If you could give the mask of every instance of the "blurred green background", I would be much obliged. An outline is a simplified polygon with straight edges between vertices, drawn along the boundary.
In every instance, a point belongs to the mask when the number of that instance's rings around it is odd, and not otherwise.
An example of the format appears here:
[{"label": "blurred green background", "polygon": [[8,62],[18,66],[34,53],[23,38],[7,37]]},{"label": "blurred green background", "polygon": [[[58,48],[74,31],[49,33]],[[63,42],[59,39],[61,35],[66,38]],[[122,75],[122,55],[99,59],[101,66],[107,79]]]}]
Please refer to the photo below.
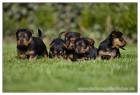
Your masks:
[{"label": "blurred green background", "polygon": [[30,28],[34,30],[34,35],[37,35],[37,29],[39,28],[43,31],[43,35],[45,35],[47,40],[48,41],[49,41],[57,37],[60,32],[67,31],[81,32],[84,36],[87,36],[92,38],[96,41],[100,41],[106,38],[106,37],[109,33],[111,30],[115,29],[119,30],[124,33],[125,37],[128,42],[137,42],[137,3],[3,3],[3,37],[6,39],[10,38],[14,38],[15,40],[15,33],[18,28]]}]

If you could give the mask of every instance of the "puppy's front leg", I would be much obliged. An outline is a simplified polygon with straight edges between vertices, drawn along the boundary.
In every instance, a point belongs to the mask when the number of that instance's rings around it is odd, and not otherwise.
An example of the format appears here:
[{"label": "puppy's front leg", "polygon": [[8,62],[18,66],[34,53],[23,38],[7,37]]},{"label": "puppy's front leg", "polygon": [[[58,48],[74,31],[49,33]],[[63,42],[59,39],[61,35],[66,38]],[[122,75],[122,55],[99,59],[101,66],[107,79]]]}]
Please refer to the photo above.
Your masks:
[{"label": "puppy's front leg", "polygon": [[35,55],[29,55],[29,61],[36,60],[37,56]]},{"label": "puppy's front leg", "polygon": [[33,50],[29,50],[31,51],[27,51],[27,55],[29,55],[29,61],[35,60],[37,57],[37,56]]},{"label": "puppy's front leg", "polygon": [[101,60],[101,55],[97,55],[96,59],[99,60]]},{"label": "puppy's front leg", "polygon": [[45,56],[43,57],[48,58],[48,54],[47,53],[43,55]]},{"label": "puppy's front leg", "polygon": [[18,51],[18,58],[21,59],[26,59],[27,57],[25,53],[25,52]]}]

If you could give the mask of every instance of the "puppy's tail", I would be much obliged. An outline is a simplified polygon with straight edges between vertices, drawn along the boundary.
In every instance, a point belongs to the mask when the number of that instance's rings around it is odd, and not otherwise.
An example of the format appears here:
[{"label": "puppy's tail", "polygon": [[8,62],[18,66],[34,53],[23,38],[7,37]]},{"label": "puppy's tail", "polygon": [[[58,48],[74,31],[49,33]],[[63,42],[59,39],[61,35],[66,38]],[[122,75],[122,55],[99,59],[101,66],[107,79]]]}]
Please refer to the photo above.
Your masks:
[{"label": "puppy's tail", "polygon": [[40,37],[42,37],[42,33],[40,29],[38,29],[38,37],[42,38]]}]

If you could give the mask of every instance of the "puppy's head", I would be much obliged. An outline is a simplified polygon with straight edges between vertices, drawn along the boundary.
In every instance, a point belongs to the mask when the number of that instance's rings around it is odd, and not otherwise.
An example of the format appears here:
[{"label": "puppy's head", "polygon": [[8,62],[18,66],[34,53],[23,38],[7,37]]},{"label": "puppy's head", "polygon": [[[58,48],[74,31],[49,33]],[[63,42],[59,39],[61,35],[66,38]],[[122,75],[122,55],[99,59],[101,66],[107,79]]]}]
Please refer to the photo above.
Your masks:
[{"label": "puppy's head", "polygon": [[52,57],[53,56],[59,58],[63,56],[64,56],[64,49],[56,47],[51,47],[50,49]]},{"label": "puppy's head", "polygon": [[74,50],[75,46],[75,40],[78,39],[74,37],[70,37],[68,41],[67,39],[65,42],[66,44],[66,48],[69,50]]},{"label": "puppy's head", "polygon": [[122,36],[123,36],[123,33],[119,31],[112,31],[110,35],[112,39],[112,42],[113,46],[111,47],[116,48],[118,48],[125,49],[123,48],[126,44],[126,42]]},{"label": "puppy's head", "polygon": [[82,54],[88,52],[90,48],[94,45],[94,40],[89,38],[80,38],[76,40],[75,43],[75,52],[79,54]]},{"label": "puppy's head", "polygon": [[66,48],[69,50],[73,50],[75,48],[75,44],[74,44],[76,39],[79,38],[80,38],[81,34],[77,32],[63,32],[58,36],[62,36],[63,34],[66,45]]},{"label": "puppy's head", "polygon": [[32,35],[32,30],[28,29],[18,29],[16,33],[17,45],[23,46],[27,46],[31,43]]},{"label": "puppy's head", "polygon": [[65,52],[65,44],[63,40],[61,39],[56,39],[52,41],[50,45],[51,48],[50,49],[52,56],[59,58],[63,56],[64,56]]}]

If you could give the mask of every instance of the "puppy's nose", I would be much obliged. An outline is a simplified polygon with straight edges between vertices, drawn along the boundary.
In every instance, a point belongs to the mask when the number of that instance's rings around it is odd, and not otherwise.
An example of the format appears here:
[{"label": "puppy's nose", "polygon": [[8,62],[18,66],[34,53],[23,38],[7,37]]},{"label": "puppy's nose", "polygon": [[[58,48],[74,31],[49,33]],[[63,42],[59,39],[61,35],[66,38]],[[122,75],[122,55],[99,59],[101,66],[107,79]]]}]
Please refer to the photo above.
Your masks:
[{"label": "puppy's nose", "polygon": [[57,51],[54,51],[54,54],[57,54]]},{"label": "puppy's nose", "polygon": [[24,42],[24,40],[20,40],[20,44],[23,44]]},{"label": "puppy's nose", "polygon": [[71,47],[74,48],[73,44]]}]

